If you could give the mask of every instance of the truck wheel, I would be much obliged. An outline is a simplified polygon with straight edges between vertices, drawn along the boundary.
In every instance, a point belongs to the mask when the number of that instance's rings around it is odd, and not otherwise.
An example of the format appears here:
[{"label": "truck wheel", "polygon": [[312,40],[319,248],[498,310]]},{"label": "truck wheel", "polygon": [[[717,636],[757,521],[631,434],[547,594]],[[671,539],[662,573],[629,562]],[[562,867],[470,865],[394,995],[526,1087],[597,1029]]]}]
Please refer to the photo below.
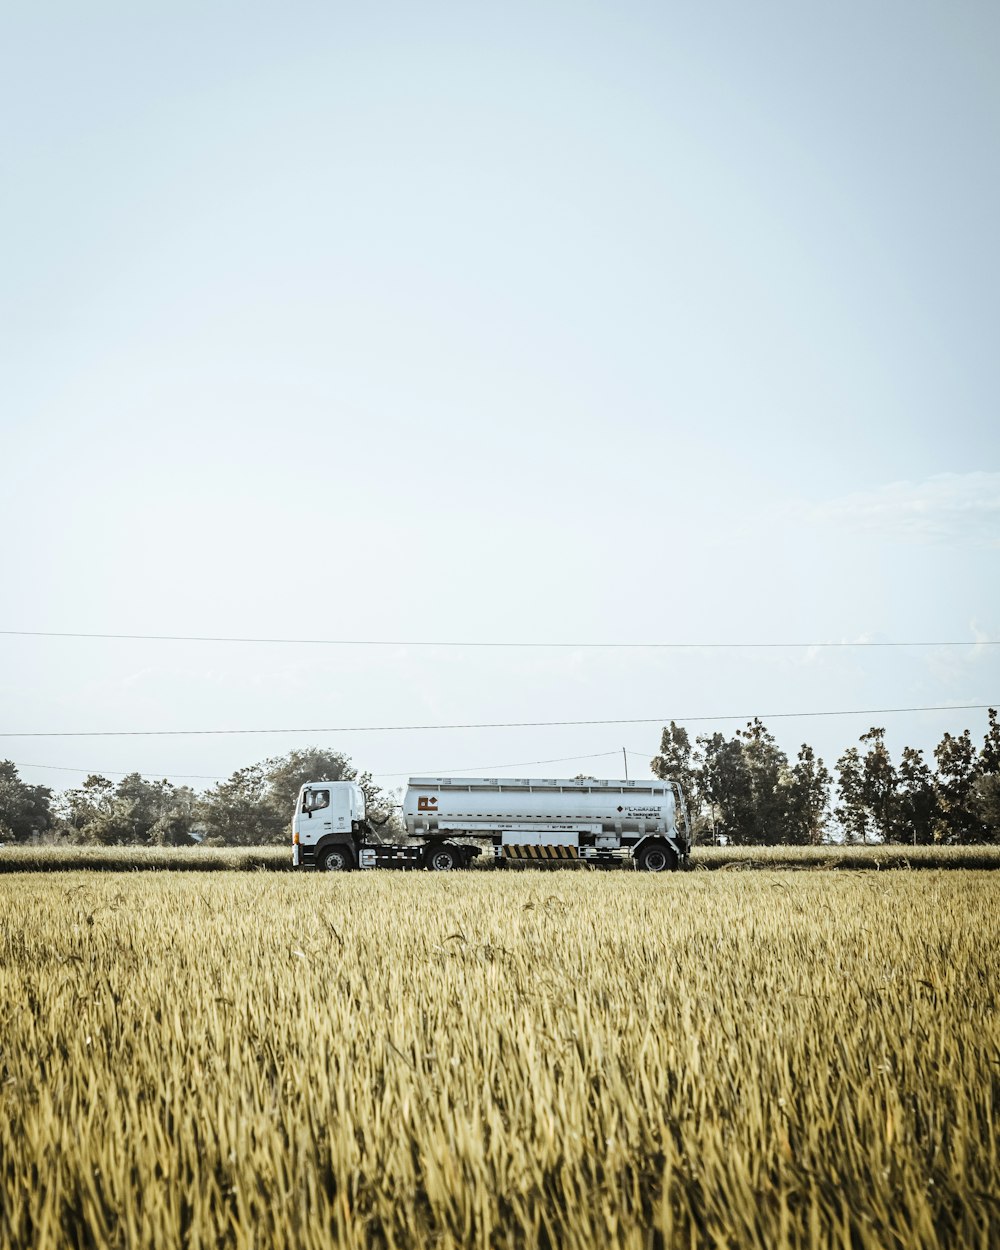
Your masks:
[{"label": "truck wheel", "polygon": [[424,858],[427,868],[433,871],[453,871],[460,866],[458,853],[453,847],[445,846],[438,846],[429,851]]},{"label": "truck wheel", "polygon": [[353,858],[349,849],[341,845],[334,845],[327,848],[320,853],[317,863],[318,868],[325,871],[348,871],[354,867]]},{"label": "truck wheel", "polygon": [[677,865],[677,858],[675,853],[668,844],[660,842],[652,842],[642,847],[635,859],[635,863],[638,870],[648,872],[662,872],[675,869]]}]

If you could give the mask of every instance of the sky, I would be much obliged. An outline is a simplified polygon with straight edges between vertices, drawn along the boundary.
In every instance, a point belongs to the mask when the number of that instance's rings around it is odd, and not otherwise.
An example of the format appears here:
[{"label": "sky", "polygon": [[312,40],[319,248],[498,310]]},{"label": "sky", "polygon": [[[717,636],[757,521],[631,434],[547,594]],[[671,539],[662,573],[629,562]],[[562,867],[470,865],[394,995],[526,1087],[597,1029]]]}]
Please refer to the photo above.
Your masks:
[{"label": "sky", "polygon": [[[884,725],[894,752],[984,725],[1000,696],[1000,260],[1000,8],[990,3],[505,3],[67,3],[9,0],[0,11],[0,103],[4,120],[0,247],[0,756],[17,761],[25,780],[64,790],[91,772],[140,772],[202,787],[248,763],[313,743],[345,752],[392,787],[412,773],[617,777],[646,777],[662,724],[675,717],[694,733],[731,732],[760,714],[790,755],[807,741],[830,763],[872,725]],[[8,631],[369,641],[351,646],[38,637]],[[955,642],[949,647],[760,647],[842,642]],[[362,732],[363,727],[489,723],[522,727]],[[561,647],[452,647],[454,642],[569,643]],[[529,726],[522,722],[615,720],[647,723]]]}]

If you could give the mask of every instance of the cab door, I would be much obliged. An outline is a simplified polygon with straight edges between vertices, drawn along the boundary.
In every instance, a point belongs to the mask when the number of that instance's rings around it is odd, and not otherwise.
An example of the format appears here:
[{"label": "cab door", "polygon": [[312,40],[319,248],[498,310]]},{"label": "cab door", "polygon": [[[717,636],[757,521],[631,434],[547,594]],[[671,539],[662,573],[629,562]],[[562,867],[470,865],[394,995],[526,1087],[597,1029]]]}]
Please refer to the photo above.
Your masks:
[{"label": "cab door", "polygon": [[334,815],[331,805],[331,791],[329,787],[315,786],[304,790],[302,797],[302,809],[300,821],[301,838],[303,842],[314,844],[334,829]]}]

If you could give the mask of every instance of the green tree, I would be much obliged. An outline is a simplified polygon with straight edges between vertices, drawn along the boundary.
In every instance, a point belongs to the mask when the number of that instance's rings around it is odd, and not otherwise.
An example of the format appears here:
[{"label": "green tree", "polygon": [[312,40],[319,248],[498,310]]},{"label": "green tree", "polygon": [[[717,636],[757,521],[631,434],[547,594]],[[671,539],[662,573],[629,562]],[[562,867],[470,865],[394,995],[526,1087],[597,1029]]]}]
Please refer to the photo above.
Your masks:
[{"label": "green tree", "polygon": [[673,780],[679,784],[683,792],[692,826],[697,831],[699,827],[700,790],[699,763],[687,730],[673,722],[662,730],[659,752],[649,763],[652,774],[662,780]]},{"label": "green tree", "polygon": [[264,764],[259,763],[236,770],[229,779],[216,785],[204,795],[200,811],[211,841],[231,845],[252,845],[282,842],[288,837],[286,825],[290,819],[290,811],[283,815],[268,802],[269,786]]},{"label": "green tree", "polygon": [[837,761],[839,804],[835,814],[847,839],[851,841],[888,841],[892,839],[898,817],[897,778],[885,740],[885,728],[872,728],[858,740],[868,747],[863,756],[857,747],[849,748]]},{"label": "green tree", "polygon": [[695,774],[695,784],[706,813],[705,821],[716,839],[743,845],[762,845],[785,841],[797,835],[791,821],[789,803],[796,777],[789,768],[787,756],[778,746],[773,736],[759,719],[755,719],[729,741],[718,733],[697,738],[702,764]]},{"label": "green tree", "polygon": [[988,711],[989,726],[977,760],[977,775],[973,785],[971,808],[979,824],[982,838],[987,841],[1000,842],[1000,724],[995,708]]},{"label": "green tree", "polygon": [[46,832],[52,825],[51,790],[47,787],[28,784],[20,779],[16,765],[12,761],[0,761],[0,839],[7,836],[18,842],[26,841],[36,834]]},{"label": "green tree", "polygon": [[829,807],[831,776],[823,761],[808,744],[802,744],[795,764],[786,776],[784,801],[786,838],[790,843],[802,845],[817,845],[823,841],[827,811]]},{"label": "green tree", "polygon": [[937,794],[931,769],[924,759],[922,751],[907,747],[903,750],[898,773],[897,815],[894,830],[894,840],[920,846],[933,842],[940,817]]},{"label": "green tree", "polygon": [[751,783],[739,737],[728,740],[719,732],[709,735],[700,735],[697,740],[703,761],[698,780],[698,793],[701,802],[707,810],[713,840],[738,844],[742,842],[746,823],[746,815],[752,803]]},{"label": "green tree", "polygon": [[880,841],[891,841],[898,816],[896,794],[898,781],[888,748],[885,743],[885,729],[874,727],[860,737],[860,742],[870,744],[863,758],[862,785],[863,801],[867,809],[873,830]]},{"label": "green tree", "polygon": [[936,786],[940,811],[939,840],[953,844],[982,841],[983,829],[975,809],[974,790],[977,779],[981,774],[976,750],[972,742],[970,730],[966,730],[956,737],[946,732],[934,751],[937,768]]},{"label": "green tree", "polygon": [[788,838],[787,782],[789,771],[787,755],[777,746],[776,739],[757,717],[738,733],[750,786],[749,803],[743,815],[743,842],[761,845],[785,842]]},{"label": "green tree", "polygon": [[847,841],[868,843],[869,815],[864,800],[863,767],[860,753],[857,747],[849,747],[836,763],[838,793],[840,801],[835,811],[835,815]]},{"label": "green tree", "polygon": [[359,773],[346,755],[316,747],[296,750],[238,770],[226,781],[206,792],[199,811],[212,841],[234,845],[250,845],[289,842],[291,819],[299,789],[307,781],[356,781],[365,794],[368,819],[377,826],[385,822],[387,830],[397,831],[389,800],[375,784],[368,773]]},{"label": "green tree", "polygon": [[195,840],[191,833],[198,814],[199,799],[194,790],[187,786],[174,786],[165,779],[154,784],[157,790],[156,819],[147,832],[150,844],[164,846],[189,845]]},{"label": "green tree", "polygon": [[292,750],[287,755],[266,760],[264,766],[270,790],[270,800],[284,815],[285,821],[289,823],[300,786],[311,781],[355,781],[365,794],[367,813],[378,821],[386,812],[386,798],[367,772],[359,773],[347,755],[319,747]]},{"label": "green tree", "polygon": [[971,803],[972,810],[979,823],[982,840],[994,843],[1000,842],[1000,773],[991,773],[978,776],[974,782]]},{"label": "green tree", "polygon": [[60,804],[60,813],[63,825],[74,839],[84,841],[96,840],[94,836],[95,826],[102,825],[108,818],[114,802],[114,783],[102,775],[90,774],[79,787],[69,789],[63,794]]},{"label": "green tree", "polygon": [[79,840],[107,845],[125,844],[136,845],[175,845],[190,842],[190,830],[194,816],[195,796],[188,787],[175,788],[167,779],[148,781],[136,772],[122,778],[117,785],[99,775],[90,775],[79,789],[67,791],[63,804],[66,823]]},{"label": "green tree", "polygon": [[1000,775],[1000,723],[996,709],[990,708],[988,712],[988,718],[989,726],[978,758],[978,770],[981,775]]}]

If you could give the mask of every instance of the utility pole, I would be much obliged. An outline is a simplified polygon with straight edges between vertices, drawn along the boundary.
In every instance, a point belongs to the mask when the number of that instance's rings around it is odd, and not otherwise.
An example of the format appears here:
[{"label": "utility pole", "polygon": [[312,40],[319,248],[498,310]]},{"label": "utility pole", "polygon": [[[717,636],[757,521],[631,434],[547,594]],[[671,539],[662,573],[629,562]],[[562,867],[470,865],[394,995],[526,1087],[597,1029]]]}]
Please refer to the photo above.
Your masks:
[{"label": "utility pole", "polygon": [[625,780],[628,781],[628,775],[627,752],[624,747],[622,748],[623,754],[624,765],[625,771]]}]

